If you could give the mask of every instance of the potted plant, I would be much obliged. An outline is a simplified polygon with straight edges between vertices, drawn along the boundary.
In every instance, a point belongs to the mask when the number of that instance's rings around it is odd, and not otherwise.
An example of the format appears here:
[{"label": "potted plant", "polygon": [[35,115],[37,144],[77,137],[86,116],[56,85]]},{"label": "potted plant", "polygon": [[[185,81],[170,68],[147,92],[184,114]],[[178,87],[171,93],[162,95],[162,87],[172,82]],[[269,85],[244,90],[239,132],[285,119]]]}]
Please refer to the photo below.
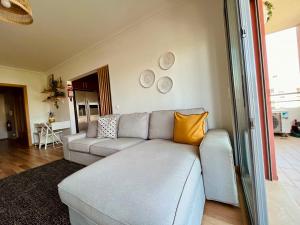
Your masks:
[{"label": "potted plant", "polygon": [[48,94],[47,98],[43,101],[46,102],[53,102],[55,107],[56,107],[58,110],[59,106],[58,102],[66,97],[66,95],[64,91],[64,87],[62,83],[62,79],[60,78],[56,80],[55,81],[54,76],[53,74],[49,76],[48,87],[43,90],[42,93],[47,94]]},{"label": "potted plant", "polygon": [[274,6],[273,3],[272,3],[269,1],[264,1],[264,13],[265,23],[269,22],[273,15]]}]

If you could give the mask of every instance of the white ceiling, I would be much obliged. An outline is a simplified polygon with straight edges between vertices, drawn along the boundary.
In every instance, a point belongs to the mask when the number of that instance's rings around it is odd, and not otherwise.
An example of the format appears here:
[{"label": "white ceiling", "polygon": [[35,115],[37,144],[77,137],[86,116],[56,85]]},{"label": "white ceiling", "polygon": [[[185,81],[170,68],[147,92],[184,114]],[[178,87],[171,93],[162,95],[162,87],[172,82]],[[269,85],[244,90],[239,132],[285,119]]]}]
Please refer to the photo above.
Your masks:
[{"label": "white ceiling", "polygon": [[67,59],[92,45],[108,38],[140,20],[148,17],[175,0],[75,0],[50,0],[46,1],[42,0],[30,0],[33,11],[34,23],[28,26],[14,25],[0,22],[0,65],[10,66],[39,71],[45,71],[61,63]]}]

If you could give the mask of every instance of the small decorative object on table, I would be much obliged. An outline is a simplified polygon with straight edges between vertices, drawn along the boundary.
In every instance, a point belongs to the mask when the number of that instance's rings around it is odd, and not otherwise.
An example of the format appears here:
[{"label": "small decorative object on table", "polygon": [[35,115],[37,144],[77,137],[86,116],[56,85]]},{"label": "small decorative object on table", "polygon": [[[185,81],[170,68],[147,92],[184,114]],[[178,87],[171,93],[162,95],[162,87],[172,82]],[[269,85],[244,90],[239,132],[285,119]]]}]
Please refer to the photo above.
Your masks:
[{"label": "small decorative object on table", "polygon": [[55,118],[54,113],[50,111],[49,113],[48,122],[51,123],[55,122]]},{"label": "small decorative object on table", "polygon": [[53,102],[56,108],[58,109],[59,108],[59,104],[58,106],[59,101],[65,98],[66,96],[65,92],[64,91],[64,87],[62,83],[62,79],[60,78],[56,80],[55,81],[54,76],[53,74],[48,77],[48,87],[43,90],[42,93],[47,94],[48,94],[48,97],[43,101],[46,102]]}]

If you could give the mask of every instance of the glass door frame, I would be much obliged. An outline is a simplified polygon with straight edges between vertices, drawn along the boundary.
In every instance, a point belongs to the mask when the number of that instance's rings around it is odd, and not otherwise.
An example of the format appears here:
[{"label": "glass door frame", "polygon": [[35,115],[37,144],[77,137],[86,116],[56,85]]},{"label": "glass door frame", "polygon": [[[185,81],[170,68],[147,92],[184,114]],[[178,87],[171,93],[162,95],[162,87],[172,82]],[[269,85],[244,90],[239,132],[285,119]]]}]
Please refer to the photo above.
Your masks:
[{"label": "glass door frame", "polygon": [[[251,167],[252,182],[251,182],[253,193],[250,192],[246,182],[243,178],[243,174],[241,170],[241,179],[247,206],[251,222],[251,224],[268,225],[268,220],[265,185],[264,172],[261,132],[258,97],[257,90],[257,82],[254,50],[250,8],[250,0],[224,0],[224,6],[227,32],[229,61],[231,73],[233,73],[231,59],[231,46],[229,30],[229,26],[227,2],[230,1],[235,1],[237,12],[238,28],[240,29],[239,48],[242,58],[242,68],[244,76],[243,78],[245,106],[248,116],[249,136],[250,152],[249,157],[251,157],[250,163],[252,163]],[[242,168],[241,153],[242,151],[239,146],[240,138],[238,132],[238,123],[235,119],[235,146],[237,149],[237,159],[239,160],[238,165]],[[237,116],[237,109],[235,103],[234,84],[231,78],[232,88],[232,92],[234,107],[234,115]]]}]

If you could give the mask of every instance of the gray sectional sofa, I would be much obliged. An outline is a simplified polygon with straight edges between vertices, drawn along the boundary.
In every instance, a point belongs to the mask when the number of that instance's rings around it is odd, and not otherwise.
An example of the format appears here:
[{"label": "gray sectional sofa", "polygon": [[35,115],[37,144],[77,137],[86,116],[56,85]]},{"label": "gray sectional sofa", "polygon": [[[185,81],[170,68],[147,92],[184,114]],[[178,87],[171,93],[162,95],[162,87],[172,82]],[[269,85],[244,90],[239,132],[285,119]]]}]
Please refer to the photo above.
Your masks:
[{"label": "gray sectional sofa", "polygon": [[[201,225],[204,206],[206,199],[218,201],[238,206],[238,199],[232,149],[227,132],[223,130],[208,130],[204,139],[199,147],[183,144],[179,144],[172,141],[173,135],[174,111],[168,110],[149,113],[121,115],[119,121],[118,139],[98,139],[89,135],[95,133],[88,130],[90,134],[82,133],[64,137],[64,157],[68,160],[83,164],[88,166],[63,180],[58,186],[59,194],[62,200],[69,208],[70,219],[72,225]],[[204,112],[203,108],[186,110],[175,110],[185,114],[198,114]]]}]

